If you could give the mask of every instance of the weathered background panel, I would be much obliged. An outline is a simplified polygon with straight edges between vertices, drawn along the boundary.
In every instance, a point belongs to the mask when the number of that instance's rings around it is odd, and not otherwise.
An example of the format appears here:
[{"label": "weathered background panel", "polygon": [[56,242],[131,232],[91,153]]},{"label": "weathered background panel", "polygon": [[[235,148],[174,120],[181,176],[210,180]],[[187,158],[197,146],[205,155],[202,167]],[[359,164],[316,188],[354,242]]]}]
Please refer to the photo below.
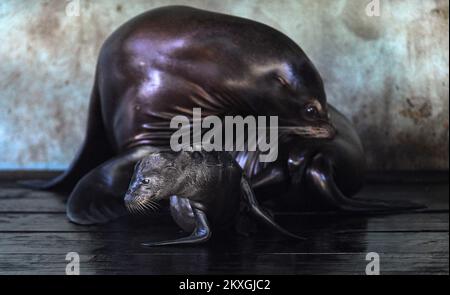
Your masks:
[{"label": "weathered background panel", "polygon": [[[449,7],[448,1],[418,0],[381,0],[380,16],[368,17],[365,10],[370,0],[287,0],[283,1],[261,0],[182,1],[124,0],[71,1],[1,0],[0,8],[0,169],[65,168],[73,157],[83,137],[89,96],[97,54],[104,39],[117,27],[130,18],[151,8],[171,4],[184,4],[254,19],[275,27],[298,42],[315,64],[324,78],[329,101],[346,114],[356,125],[366,149],[371,169],[448,169],[449,121],[449,41],[448,37]],[[79,3],[79,16],[73,16],[77,11]]]}]

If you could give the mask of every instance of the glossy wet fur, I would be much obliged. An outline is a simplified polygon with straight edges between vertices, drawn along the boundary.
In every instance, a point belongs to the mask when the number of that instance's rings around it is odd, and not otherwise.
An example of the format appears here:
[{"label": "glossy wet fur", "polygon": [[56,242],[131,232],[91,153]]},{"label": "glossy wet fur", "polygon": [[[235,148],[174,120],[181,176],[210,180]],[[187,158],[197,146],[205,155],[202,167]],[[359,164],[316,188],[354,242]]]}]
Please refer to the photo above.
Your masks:
[{"label": "glossy wet fur", "polygon": [[333,128],[328,121],[326,98],[320,75],[298,45],[281,33],[265,25],[245,19],[186,7],[167,7],[150,11],[135,18],[121,27],[106,40],[100,55],[98,73],[103,83],[99,85],[106,132],[111,142],[117,151],[144,144],[169,146],[171,131],[169,127],[170,121],[176,115],[192,116],[193,107],[201,107],[203,116],[214,115],[221,117],[228,115],[255,115],[278,116],[280,126],[292,128],[306,137],[310,136],[333,137]]},{"label": "glossy wet fur", "polygon": [[201,107],[203,116],[214,115],[221,117],[225,115],[273,115],[279,117],[279,123],[283,130],[300,138],[333,138],[335,131],[328,118],[328,107],[322,81],[319,74],[301,48],[285,35],[266,25],[246,19],[182,6],[171,6],[149,11],[132,19],[120,27],[105,42],[100,52],[91,99],[87,135],[79,154],[65,174],[49,183],[34,184],[43,188],[71,190],[82,176],[105,161],[139,146],[151,146],[157,149],[168,149],[170,136],[174,131],[168,127],[170,120],[177,115],[191,116],[193,107]]}]

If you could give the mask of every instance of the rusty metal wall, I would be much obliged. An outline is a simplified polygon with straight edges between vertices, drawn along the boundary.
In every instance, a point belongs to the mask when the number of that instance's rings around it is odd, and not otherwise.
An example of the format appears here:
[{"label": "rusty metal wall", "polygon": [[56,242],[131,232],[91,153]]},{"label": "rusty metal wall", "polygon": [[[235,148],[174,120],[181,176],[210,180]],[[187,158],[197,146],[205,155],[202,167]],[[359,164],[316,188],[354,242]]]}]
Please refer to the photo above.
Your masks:
[{"label": "rusty metal wall", "polygon": [[[104,39],[123,22],[147,9],[170,4],[184,4],[254,19],[275,27],[295,40],[315,63],[324,79],[329,101],[351,118],[357,127],[366,148],[370,169],[448,169],[449,120],[449,41],[448,37],[449,13],[449,1],[419,0],[380,0],[379,14],[376,8],[376,0],[286,0],[282,1],[262,0],[172,1],[140,0],[70,0],[1,0],[0,8],[0,169],[50,169],[66,167],[74,155],[83,137],[89,96],[97,53]],[[370,12],[372,16],[367,15],[367,4],[372,4]]]}]

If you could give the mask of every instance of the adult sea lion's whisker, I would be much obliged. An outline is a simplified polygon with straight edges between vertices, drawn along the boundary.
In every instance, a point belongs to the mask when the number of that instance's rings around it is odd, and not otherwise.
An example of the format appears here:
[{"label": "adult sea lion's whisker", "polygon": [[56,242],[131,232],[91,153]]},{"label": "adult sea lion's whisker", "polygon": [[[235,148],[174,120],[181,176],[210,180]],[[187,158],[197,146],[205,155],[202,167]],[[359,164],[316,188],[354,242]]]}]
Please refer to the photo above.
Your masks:
[{"label": "adult sea lion's whisker", "polygon": [[279,127],[281,134],[293,134],[307,137],[320,138],[325,138],[330,136],[330,132],[327,128],[310,126],[286,126],[284,127]]}]

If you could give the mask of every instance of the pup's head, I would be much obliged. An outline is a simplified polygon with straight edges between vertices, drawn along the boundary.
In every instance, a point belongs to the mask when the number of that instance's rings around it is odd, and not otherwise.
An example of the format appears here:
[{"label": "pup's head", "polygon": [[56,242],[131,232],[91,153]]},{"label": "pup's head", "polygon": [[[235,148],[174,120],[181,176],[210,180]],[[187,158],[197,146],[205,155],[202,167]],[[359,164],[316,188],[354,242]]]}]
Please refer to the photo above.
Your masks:
[{"label": "pup's head", "polygon": [[150,154],[137,163],[127,192],[124,199],[126,207],[130,212],[135,213],[144,212],[148,209],[157,209],[159,201],[168,199],[174,195],[181,194],[185,197],[189,198],[189,192],[191,189],[192,179],[196,179],[198,175],[202,171],[205,160],[201,152],[195,152],[183,151],[181,152],[156,152]]},{"label": "pup's head", "polygon": [[181,167],[177,166],[177,160],[178,154],[163,152],[165,153],[153,153],[147,156],[136,164],[133,176],[130,183],[129,188],[125,196],[125,205],[130,212],[142,212],[148,209],[156,209],[158,205],[157,202],[164,199],[167,199],[176,192],[174,187],[182,173]]}]

